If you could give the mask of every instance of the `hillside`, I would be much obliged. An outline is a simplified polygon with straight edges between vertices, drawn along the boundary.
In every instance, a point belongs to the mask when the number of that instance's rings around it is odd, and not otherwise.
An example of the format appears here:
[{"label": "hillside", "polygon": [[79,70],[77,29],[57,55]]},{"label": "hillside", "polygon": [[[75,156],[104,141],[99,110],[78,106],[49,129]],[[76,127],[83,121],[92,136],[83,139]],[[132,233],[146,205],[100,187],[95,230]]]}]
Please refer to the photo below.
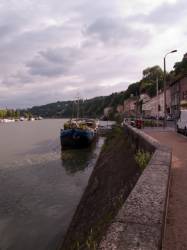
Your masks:
[{"label": "hillside", "polygon": [[[164,73],[162,69],[157,65],[147,68],[142,71],[142,79],[135,83],[130,84],[127,89],[127,90],[109,95],[110,96],[101,96],[90,99],[80,100],[79,105],[80,109],[79,116],[90,117],[102,117],[104,108],[111,106],[115,111],[118,104],[123,104],[124,100],[132,96],[138,96],[142,93],[145,93],[152,97],[156,95],[156,82],[158,82],[159,89],[163,89],[163,85]],[[57,102],[44,105],[40,106],[35,106],[31,108],[26,110],[22,110],[22,113],[28,112],[35,116],[49,117],[51,118],[53,117],[60,118],[76,116],[77,105],[75,101],[59,101]],[[181,62],[176,62],[172,71],[168,73],[166,77],[167,83],[186,73],[187,71],[187,54],[185,54]]]},{"label": "hillside", "polygon": [[[137,83],[130,84],[126,91],[118,92],[110,94],[112,95],[105,96],[101,96],[89,99],[83,100],[79,100],[79,116],[82,117],[100,117],[103,115],[103,111],[105,107],[112,107],[115,111],[118,104],[123,104],[124,100],[128,98],[132,95],[136,96],[137,95],[139,94],[139,82]],[[59,101],[55,103],[52,103],[40,106],[35,106],[27,110],[22,111],[24,112],[28,112],[35,116],[38,116],[54,118],[64,118],[75,117],[77,113],[77,105],[76,101]]]},{"label": "hillside", "polygon": [[[110,106],[116,108],[119,103],[121,103],[122,105],[125,96],[125,92],[121,92],[119,93],[114,93],[108,96],[104,96],[96,97],[91,99],[83,100],[79,100],[79,113],[80,117],[99,117],[103,115],[103,111],[105,107]],[[28,110],[27,111],[31,112],[33,116],[52,117],[61,118],[68,117],[75,117],[77,113],[77,102],[75,101],[59,101],[55,103],[52,103],[40,106],[35,106]]]}]

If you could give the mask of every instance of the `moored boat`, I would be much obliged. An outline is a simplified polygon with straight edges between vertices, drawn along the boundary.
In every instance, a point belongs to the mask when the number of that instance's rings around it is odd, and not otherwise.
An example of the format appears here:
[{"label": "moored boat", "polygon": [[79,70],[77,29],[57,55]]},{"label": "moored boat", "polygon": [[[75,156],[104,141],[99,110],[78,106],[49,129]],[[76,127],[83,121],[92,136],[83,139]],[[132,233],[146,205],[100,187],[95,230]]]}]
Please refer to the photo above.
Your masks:
[{"label": "moored boat", "polygon": [[13,118],[9,119],[11,118],[5,118],[1,120],[1,122],[6,123],[15,122],[15,119]]},{"label": "moored boat", "polygon": [[60,136],[61,140],[61,144],[62,148],[70,147],[71,148],[80,148],[89,146],[94,140],[95,139],[97,134],[98,124],[94,119],[82,119],[76,120],[72,119],[65,123],[64,125],[64,129],[61,129]]}]

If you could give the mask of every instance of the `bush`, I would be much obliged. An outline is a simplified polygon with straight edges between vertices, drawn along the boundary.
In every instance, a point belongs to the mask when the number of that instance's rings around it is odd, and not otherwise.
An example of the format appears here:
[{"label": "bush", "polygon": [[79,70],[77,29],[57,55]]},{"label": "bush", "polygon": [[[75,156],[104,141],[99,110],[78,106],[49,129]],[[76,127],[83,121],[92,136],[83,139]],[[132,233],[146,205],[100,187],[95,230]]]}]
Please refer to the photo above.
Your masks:
[{"label": "bush", "polygon": [[162,124],[159,120],[158,122],[154,120],[144,120],[143,125],[144,123],[144,127],[157,127],[157,126],[161,127],[162,125]]},{"label": "bush", "polygon": [[148,164],[150,160],[151,156],[152,155],[148,152],[143,151],[145,150],[141,150],[139,149],[137,153],[135,155],[135,160],[140,168],[142,170],[146,169],[145,168]]}]

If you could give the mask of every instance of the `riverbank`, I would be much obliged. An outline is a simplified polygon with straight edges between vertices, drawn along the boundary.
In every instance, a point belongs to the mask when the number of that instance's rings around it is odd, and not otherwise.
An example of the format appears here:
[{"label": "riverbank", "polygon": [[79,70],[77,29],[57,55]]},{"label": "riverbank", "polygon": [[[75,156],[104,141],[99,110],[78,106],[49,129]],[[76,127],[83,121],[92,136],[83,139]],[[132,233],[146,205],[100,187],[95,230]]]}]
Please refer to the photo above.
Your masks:
[{"label": "riverbank", "polygon": [[69,228],[67,232],[60,250],[77,249],[96,249],[102,237],[105,233],[112,220],[116,215],[118,211],[128,196],[138,179],[141,173],[141,171],[134,158],[135,150],[125,137],[123,128],[115,127],[108,136],[102,149],[101,153],[90,178],[87,187],[77,208]]}]

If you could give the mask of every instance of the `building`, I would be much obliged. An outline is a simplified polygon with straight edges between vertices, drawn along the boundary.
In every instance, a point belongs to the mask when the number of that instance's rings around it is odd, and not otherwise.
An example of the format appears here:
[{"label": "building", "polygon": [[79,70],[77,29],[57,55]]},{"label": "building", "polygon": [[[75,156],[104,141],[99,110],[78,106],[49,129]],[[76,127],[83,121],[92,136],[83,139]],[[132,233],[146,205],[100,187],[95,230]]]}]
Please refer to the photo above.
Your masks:
[{"label": "building", "polygon": [[131,116],[136,115],[136,99],[134,98],[128,98],[130,99],[126,99],[124,102],[124,112],[125,116]]},{"label": "building", "polygon": [[123,113],[124,111],[124,106],[122,105],[118,105],[116,109],[118,113]]},{"label": "building", "polygon": [[[159,95],[152,98],[148,98],[148,97],[142,99],[142,113],[144,116],[155,117],[164,117],[164,92],[161,92],[158,94]],[[166,91],[166,106],[167,114],[170,114],[171,112],[171,94],[170,89],[169,87]]]},{"label": "building", "polygon": [[111,112],[113,112],[113,108],[111,107],[108,107],[104,108],[104,117],[108,117]]},{"label": "building", "polygon": [[187,103],[187,74],[183,76],[182,76],[174,81],[170,83],[171,95],[171,113],[174,117],[178,118],[179,116],[181,106],[182,106],[186,107]]}]

